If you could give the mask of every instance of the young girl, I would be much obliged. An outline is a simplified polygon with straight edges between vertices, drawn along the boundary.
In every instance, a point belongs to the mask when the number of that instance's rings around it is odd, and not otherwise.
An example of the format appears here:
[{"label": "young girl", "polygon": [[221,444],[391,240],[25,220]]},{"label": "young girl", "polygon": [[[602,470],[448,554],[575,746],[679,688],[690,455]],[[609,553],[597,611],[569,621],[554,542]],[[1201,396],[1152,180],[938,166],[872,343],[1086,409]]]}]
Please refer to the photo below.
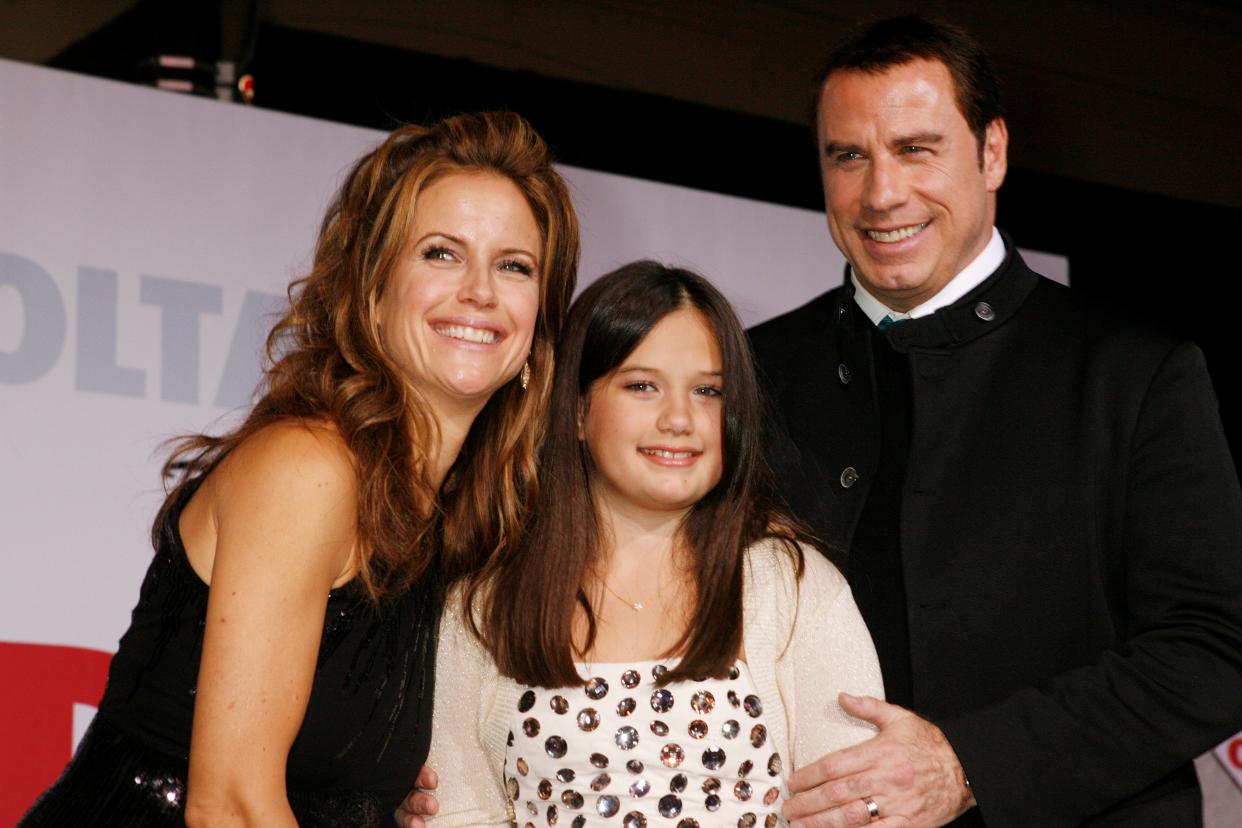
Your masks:
[{"label": "young girl", "polygon": [[529,530],[449,602],[442,624],[431,765],[440,775],[438,825],[484,824],[670,826],[777,825],[786,775],[797,766],[873,735],[870,726],[846,716],[835,701],[839,692],[881,696],[882,686],[874,649],[843,577],[771,497],[760,445],[762,408],[746,336],[726,300],[702,277],[640,261],[605,276],[587,289],[570,310],[553,388],[550,429],[542,454],[540,504]]}]

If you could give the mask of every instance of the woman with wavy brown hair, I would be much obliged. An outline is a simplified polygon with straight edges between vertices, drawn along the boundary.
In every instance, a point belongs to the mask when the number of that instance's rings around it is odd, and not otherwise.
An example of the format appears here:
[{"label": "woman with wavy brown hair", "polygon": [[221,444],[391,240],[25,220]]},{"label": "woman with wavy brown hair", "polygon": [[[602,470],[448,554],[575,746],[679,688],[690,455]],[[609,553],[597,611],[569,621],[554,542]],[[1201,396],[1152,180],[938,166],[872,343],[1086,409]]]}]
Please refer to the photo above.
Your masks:
[{"label": "woman with wavy brown hair", "polygon": [[99,713],[63,776],[26,817],[22,825],[381,825],[405,792],[427,756],[440,583],[469,570],[515,535],[524,502],[535,497],[534,455],[551,390],[554,346],[575,282],[579,233],[569,196],[541,140],[517,114],[488,112],[398,129],[354,166],[325,215],[311,273],[289,287],[290,307],[268,338],[270,364],[261,398],[240,427],[220,437],[197,435],[178,442],[164,470],[177,478],[152,528],[156,554],[111,670]]}]

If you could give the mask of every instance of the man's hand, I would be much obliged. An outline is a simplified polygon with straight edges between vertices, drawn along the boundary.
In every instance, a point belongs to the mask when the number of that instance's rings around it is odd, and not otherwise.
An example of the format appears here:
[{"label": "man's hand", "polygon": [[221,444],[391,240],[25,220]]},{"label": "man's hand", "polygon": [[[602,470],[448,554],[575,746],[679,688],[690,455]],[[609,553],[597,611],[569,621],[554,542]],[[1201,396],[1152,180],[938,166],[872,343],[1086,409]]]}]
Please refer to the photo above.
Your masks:
[{"label": "man's hand", "polygon": [[425,828],[425,823],[421,816],[433,816],[438,811],[438,801],[430,791],[438,786],[438,776],[429,766],[423,765],[415,781],[415,787],[398,807],[393,816],[396,823],[403,828]]},{"label": "man's hand", "polygon": [[[782,814],[791,821],[791,828],[844,828],[848,826],[942,826],[976,805],[964,773],[952,746],[936,726],[905,709],[870,697],[856,697],[842,692],[838,698],[843,709],[852,716],[878,725],[879,733],[869,741],[827,755],[795,772],[788,783],[793,798],[785,803]],[[868,801],[874,803],[876,815],[870,813]]]}]

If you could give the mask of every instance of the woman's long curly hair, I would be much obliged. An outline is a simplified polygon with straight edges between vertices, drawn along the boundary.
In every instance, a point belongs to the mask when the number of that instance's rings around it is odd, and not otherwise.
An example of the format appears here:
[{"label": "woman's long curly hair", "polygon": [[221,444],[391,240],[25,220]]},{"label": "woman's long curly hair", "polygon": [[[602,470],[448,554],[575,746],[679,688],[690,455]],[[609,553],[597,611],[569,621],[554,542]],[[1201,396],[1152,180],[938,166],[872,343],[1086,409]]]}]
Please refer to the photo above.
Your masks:
[{"label": "woman's long curly hair", "polygon": [[[471,572],[493,551],[516,537],[525,504],[535,502],[537,487],[535,455],[543,431],[552,384],[556,341],[575,286],[579,249],[578,225],[569,194],[541,138],[521,116],[506,111],[453,116],[429,126],[403,126],[355,164],[329,207],[322,224],[310,273],[289,285],[289,308],[267,337],[268,364],[259,399],[241,426],[223,436],[193,435],[177,440],[164,467],[165,480],[175,480],[153,527],[153,540],[188,481],[206,472],[243,441],[270,424],[289,418],[332,422],[352,452],[358,480],[358,578],[374,601],[416,581],[438,552],[448,579]],[[439,489],[427,478],[439,434],[426,402],[408,382],[382,346],[375,312],[389,276],[404,250],[420,192],[441,177],[458,172],[487,172],[512,180],[526,198],[541,234],[540,308],[529,357],[530,381],[525,391],[515,378],[496,392],[477,417],[455,464]]]}]

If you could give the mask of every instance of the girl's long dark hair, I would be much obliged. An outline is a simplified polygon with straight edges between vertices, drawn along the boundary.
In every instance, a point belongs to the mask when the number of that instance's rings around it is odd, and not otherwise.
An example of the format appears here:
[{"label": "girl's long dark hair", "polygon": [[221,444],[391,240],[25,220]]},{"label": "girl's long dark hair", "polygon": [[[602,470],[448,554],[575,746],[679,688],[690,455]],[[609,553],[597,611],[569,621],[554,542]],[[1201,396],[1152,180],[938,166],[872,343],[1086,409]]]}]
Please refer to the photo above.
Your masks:
[{"label": "girl's long dark hair", "polygon": [[779,538],[795,561],[800,576],[803,563],[798,543],[815,543],[772,496],[770,473],[762,453],[763,406],[748,338],[725,297],[701,276],[651,261],[636,261],[608,274],[587,288],[571,307],[557,356],[547,436],[540,457],[540,504],[521,540],[494,556],[469,585],[466,605],[480,605],[474,630],[490,650],[501,673],[526,684],[554,687],[580,685],[583,681],[575,667],[574,616],[579,607],[586,615],[588,633],[582,652],[589,650],[595,637],[595,611],[585,589],[602,567],[604,542],[590,484],[591,457],[578,433],[579,417],[592,384],[617,369],[662,318],[681,307],[700,311],[716,337],[722,359],[722,478],[690,511],[680,529],[679,548],[691,568],[694,608],[684,632],[665,656],[681,655],[679,666],[665,674],[660,682],[725,675],[742,650],[744,551],[765,536]]}]

